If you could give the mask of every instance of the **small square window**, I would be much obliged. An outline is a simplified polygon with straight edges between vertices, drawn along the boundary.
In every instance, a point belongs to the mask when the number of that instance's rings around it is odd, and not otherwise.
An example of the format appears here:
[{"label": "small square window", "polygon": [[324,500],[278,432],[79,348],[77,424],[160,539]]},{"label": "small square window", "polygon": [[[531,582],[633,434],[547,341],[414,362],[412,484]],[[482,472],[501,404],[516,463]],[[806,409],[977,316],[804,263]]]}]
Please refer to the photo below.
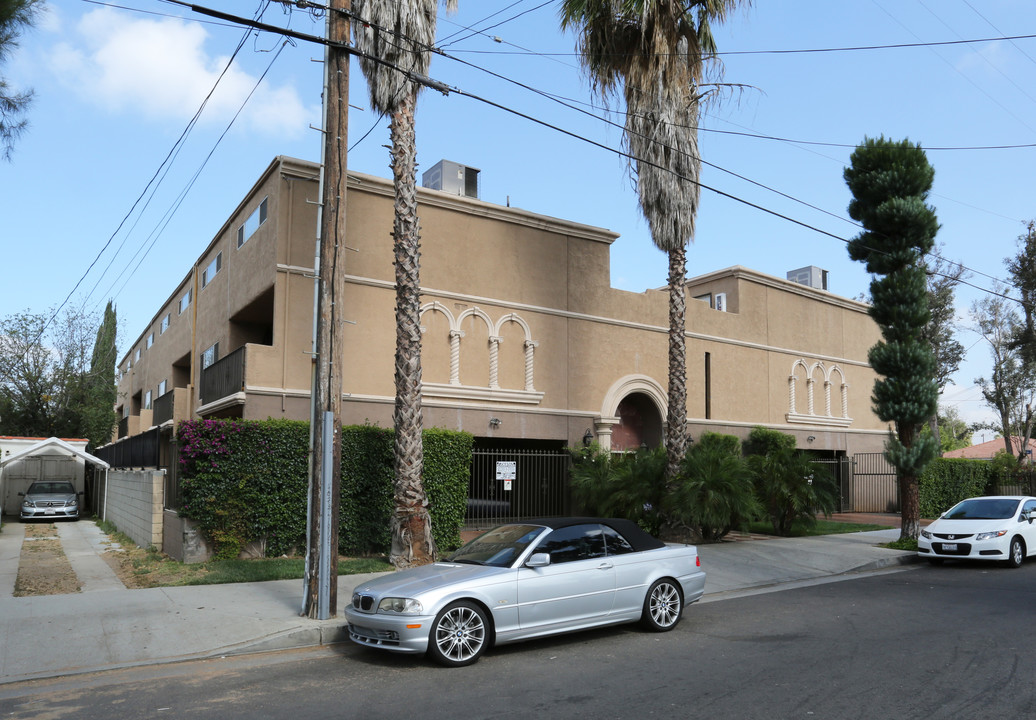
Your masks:
[{"label": "small square window", "polygon": [[153,347],[155,337],[154,332],[153,332],[148,335],[146,343],[146,347],[149,348]]},{"label": "small square window", "polygon": [[144,409],[148,410],[152,409],[152,394],[150,390],[145,392],[144,399]]},{"label": "small square window", "polygon": [[158,388],[157,397],[161,397],[165,395],[167,391],[167,382],[168,381],[164,380],[158,384]]},{"label": "small square window", "polygon": [[141,354],[141,350],[142,349],[138,348],[135,350],[134,357],[134,363],[135,363],[139,362]]},{"label": "small square window", "polygon": [[220,252],[210,263],[206,268],[202,275],[201,284],[202,288],[206,287],[215,277],[221,268],[222,262],[222,253]]},{"label": "small square window", "polygon": [[170,324],[171,320],[171,314],[172,313],[168,314],[162,319],[160,327],[160,334],[164,334],[164,333],[168,328]]},{"label": "small square window", "polygon": [[218,358],[218,341],[208,348],[202,353],[201,360],[202,370],[213,364]]},{"label": "small square window", "polygon": [[192,290],[188,289],[186,293],[182,297],[179,303],[179,313],[181,314],[190,306],[192,298]]},{"label": "small square window", "polygon": [[237,247],[240,248],[244,243],[248,241],[251,237],[267,219],[267,202],[268,198],[264,198],[258,206],[238,229],[237,234]]}]

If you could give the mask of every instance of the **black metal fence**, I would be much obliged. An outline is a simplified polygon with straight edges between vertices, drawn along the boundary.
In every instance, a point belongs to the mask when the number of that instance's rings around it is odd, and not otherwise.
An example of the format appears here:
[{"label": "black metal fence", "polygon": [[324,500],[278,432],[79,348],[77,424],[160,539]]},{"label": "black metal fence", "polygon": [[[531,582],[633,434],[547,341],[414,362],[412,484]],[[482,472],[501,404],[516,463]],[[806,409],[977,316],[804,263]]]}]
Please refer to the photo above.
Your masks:
[{"label": "black metal fence", "polygon": [[569,474],[570,456],[565,450],[506,450],[476,449],[473,454],[467,506],[466,521],[469,527],[478,528],[521,519],[562,516],[570,513]]},{"label": "black metal fence", "polygon": [[96,449],[92,454],[108,463],[112,468],[159,467],[159,432],[156,427],[140,434],[126,438],[107,446]]}]

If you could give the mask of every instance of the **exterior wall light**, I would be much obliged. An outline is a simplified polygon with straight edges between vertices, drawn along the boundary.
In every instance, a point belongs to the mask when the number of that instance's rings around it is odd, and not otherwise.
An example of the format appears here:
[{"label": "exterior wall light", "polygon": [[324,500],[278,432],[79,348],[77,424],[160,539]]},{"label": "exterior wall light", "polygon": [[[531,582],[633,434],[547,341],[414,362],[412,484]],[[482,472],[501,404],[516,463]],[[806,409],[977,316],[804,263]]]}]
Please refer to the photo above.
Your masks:
[{"label": "exterior wall light", "polygon": [[582,440],[584,447],[589,447],[593,440],[594,439],[592,431],[588,428],[584,434]]},{"label": "exterior wall light", "polygon": [[493,417],[489,419],[489,425],[494,428],[498,428],[501,424],[501,420],[499,418]]},{"label": "exterior wall light", "polygon": [[811,435],[807,437],[807,442],[811,443],[816,440],[815,436]]}]

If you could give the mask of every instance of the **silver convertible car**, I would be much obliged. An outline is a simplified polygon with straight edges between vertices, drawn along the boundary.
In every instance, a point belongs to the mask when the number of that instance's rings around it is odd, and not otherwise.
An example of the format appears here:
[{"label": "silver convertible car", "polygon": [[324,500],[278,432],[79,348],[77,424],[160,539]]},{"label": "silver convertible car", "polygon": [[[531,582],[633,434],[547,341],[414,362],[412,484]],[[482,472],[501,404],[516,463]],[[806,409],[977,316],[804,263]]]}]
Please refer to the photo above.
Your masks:
[{"label": "silver convertible car", "polygon": [[648,629],[660,632],[671,630],[679,622],[684,605],[701,599],[706,579],[695,546],[662,543],[626,519],[563,518],[505,524],[480,535],[441,562],[386,575],[357,587],[346,611],[350,639],[361,645],[402,653],[426,653],[435,661],[448,667],[474,664],[488,646],[612,624],[639,621]]}]

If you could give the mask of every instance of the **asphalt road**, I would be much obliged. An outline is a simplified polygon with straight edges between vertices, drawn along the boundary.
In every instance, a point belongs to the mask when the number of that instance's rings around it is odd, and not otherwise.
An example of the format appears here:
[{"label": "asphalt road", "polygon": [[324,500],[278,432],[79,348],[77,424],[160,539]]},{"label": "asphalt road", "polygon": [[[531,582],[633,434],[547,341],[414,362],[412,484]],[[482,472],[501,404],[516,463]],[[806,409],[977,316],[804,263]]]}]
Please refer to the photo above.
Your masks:
[{"label": "asphalt road", "polygon": [[350,646],[143,668],[70,678],[0,686],[0,717],[61,719],[206,718],[288,718],[296,720],[335,718],[645,718],[649,717],[756,718],[959,718],[1036,716],[1036,656],[1031,629],[1036,592],[1036,561],[1016,571],[982,565],[924,566],[852,580],[690,606],[677,630],[659,636],[628,626],[496,648],[473,667],[456,670],[436,668],[422,659],[397,656]]}]

